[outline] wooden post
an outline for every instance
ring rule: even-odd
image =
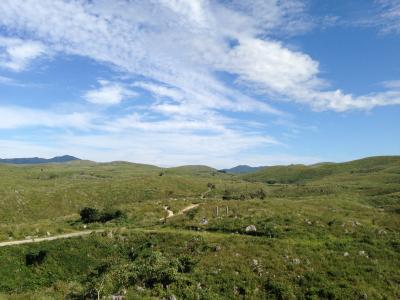
[[[217,205],[216,210],[216,215],[218,218],[219,214],[219,208]]]
[[[230,215],[229,214],[229,208],[230,207],[226,206],[226,216]]]

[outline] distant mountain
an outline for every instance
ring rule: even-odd
[[[219,171],[223,171],[227,173],[238,174],[242,174],[255,172],[260,170],[261,169],[266,168],[265,166],[253,167],[246,165],[238,165],[238,166],[228,169],[223,169]]]
[[[59,156],[48,159],[41,158],[37,157],[29,158],[20,158],[4,159],[0,159],[0,163],[11,164],[35,164],[56,163],[62,163],[80,160],[80,159],[73,156],[67,155],[63,155],[65,156]]]

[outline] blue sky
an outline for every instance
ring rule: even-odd
[[[65,154],[98,161],[123,160],[167,166],[190,164],[204,164],[220,168],[241,164],[266,165],[350,160],[367,156],[400,154],[400,2],[396,0],[355,1],[269,0],[240,1],[236,0],[163,0],[141,1],[109,0],[88,1],[34,0],[2,0],[0,7],[0,157],[48,157]]]

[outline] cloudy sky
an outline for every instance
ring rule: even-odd
[[[98,161],[123,160],[169,166],[188,164],[205,164],[220,168],[239,164],[262,165],[348,160],[373,155],[400,154],[400,0],[251,0],[63,0],[1,0],[0,5],[0,157],[48,157],[65,154]]]

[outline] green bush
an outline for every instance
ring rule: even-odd
[[[184,256],[178,258],[178,264],[179,262],[178,268],[179,272],[184,273],[188,273],[192,272],[197,262],[193,257],[188,255],[184,255]]]
[[[131,281],[137,284],[141,284],[147,287],[152,288],[158,284],[161,284],[164,288],[168,285],[174,282],[178,279],[178,269],[179,263],[175,260],[170,260],[164,256],[161,252],[149,249],[144,251],[141,255],[136,258],[131,267]]]
[[[257,198],[262,199],[262,200],[266,198],[266,194],[264,190],[262,188],[258,190],[250,193],[250,198],[252,199]]]
[[[271,296],[278,300],[285,300],[296,299],[296,298],[290,284],[285,283],[274,280],[269,279],[264,285],[264,289],[266,298],[270,299],[272,297]]]
[[[26,262],[26,266],[38,265],[42,264],[47,254],[47,251],[41,250],[37,253],[30,253],[26,254],[25,258]]]
[[[84,207],[80,212],[81,220],[84,223],[89,223],[98,222],[99,220],[100,215],[97,209],[88,207]]]
[[[96,209],[94,208],[86,207],[80,211],[81,221],[84,223],[88,223],[101,222],[103,223],[116,219],[126,218],[126,214],[122,211],[120,210],[108,211],[100,212]]]

